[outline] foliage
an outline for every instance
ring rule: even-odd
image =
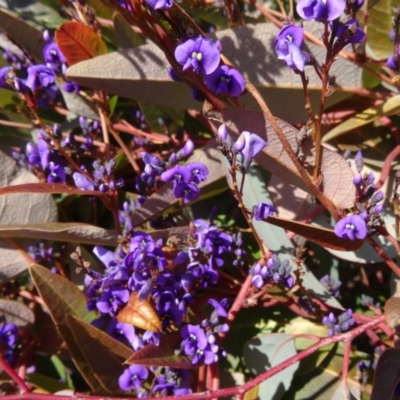
[[[49,1],[23,2],[0,1],[0,45],[4,52],[0,66],[0,286],[0,366],[2,370],[1,394],[7,399],[114,398],[158,398],[207,399],[235,397],[243,399],[393,399],[400,394],[399,288],[395,286],[400,270],[396,262],[400,243],[399,173],[396,160],[400,154],[399,103],[400,9],[383,0],[372,6],[360,0],[277,1],[266,4],[248,0],[202,2],[163,0]]]

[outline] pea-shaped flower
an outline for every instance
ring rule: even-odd
[[[343,238],[347,238],[351,240],[360,239],[364,239],[367,234],[367,228],[365,220],[361,216],[354,214],[347,216],[336,223],[334,230],[335,234],[339,237]]]
[[[314,19],[319,22],[320,21],[331,21],[339,17],[343,12],[345,8],[345,0],[300,0],[297,4],[296,10],[301,18],[305,20],[309,20]]]
[[[213,73],[218,67],[220,60],[220,50],[215,46],[211,40],[200,37],[193,39],[189,39],[175,48],[175,57],[178,63],[183,66],[183,72],[192,67],[196,73],[201,73],[205,75]]]

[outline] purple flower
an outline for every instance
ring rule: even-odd
[[[271,204],[263,202],[262,202],[257,205],[253,207],[253,217],[258,221],[266,220],[269,216],[276,212],[276,208]]]
[[[355,238],[362,239],[366,238],[367,232],[367,227],[365,222],[363,218],[356,214],[352,214],[347,216],[336,223],[334,230],[335,234],[339,237],[344,238],[348,238],[353,241]]]
[[[165,182],[169,182],[173,181],[178,184],[184,183],[188,183],[187,184],[191,181],[192,177],[192,172],[185,166],[184,166],[177,165],[172,168],[166,171],[161,174],[161,179]]]
[[[53,71],[49,68],[43,65],[35,65],[28,68],[28,76],[24,84],[33,91],[35,91],[42,87],[46,88],[55,82],[55,75]]]
[[[66,181],[66,175],[64,166],[61,165],[50,161],[49,166],[50,171],[47,177],[47,182],[54,183],[60,182],[65,183]]]
[[[336,31],[336,35],[337,39],[334,45],[335,52],[338,52],[344,47],[349,44],[356,44],[360,43],[364,41],[366,37],[366,35],[363,29],[361,29],[356,19],[352,18],[345,23],[344,24],[340,24]],[[335,23],[332,24],[335,25]]]
[[[233,146],[233,150],[240,153],[242,158],[241,162],[242,164],[242,169],[245,173],[248,171],[251,163],[257,154],[263,150],[267,146],[267,142],[262,139],[257,135],[244,130],[241,134],[238,139]]]
[[[310,56],[305,52],[299,49],[303,45],[304,31],[302,27],[291,25],[287,25],[280,30],[277,37],[274,42],[275,50],[279,59],[284,61],[290,68],[299,70],[300,71],[304,71],[305,64],[310,61]]]
[[[182,149],[179,150],[176,155],[177,159],[178,160],[179,160],[192,154],[194,149],[194,144],[192,140],[190,138],[185,144]]]
[[[191,183],[187,184],[185,183],[182,183],[174,185],[173,192],[175,198],[180,199],[178,198],[183,198],[183,200],[184,204],[189,203],[188,202],[196,200],[200,195],[200,191],[199,189],[195,184]]]
[[[232,96],[236,97],[242,94],[245,88],[245,81],[243,77],[240,72],[235,69],[229,68],[228,66],[222,65],[213,72],[205,77],[205,83],[207,87],[213,91],[218,95],[220,94],[228,96]]]
[[[125,391],[129,391],[133,389],[138,390],[141,388],[142,382],[148,378],[149,373],[147,368],[143,366],[137,365],[130,365],[122,374],[119,378],[118,382],[121,389]]]
[[[200,37],[193,39],[189,39],[176,47],[175,52],[175,57],[178,63],[183,66],[183,72],[192,67],[196,73],[201,73],[205,75],[210,74],[216,70],[220,61],[220,50],[213,44],[211,40]]]
[[[12,67],[8,66],[6,66],[1,68],[0,69],[0,88],[3,88],[11,90],[14,89],[8,84],[7,80],[9,76],[11,71],[13,70]]]
[[[61,70],[61,65],[66,63],[66,60],[64,56],[55,42],[47,44],[44,48],[43,52],[43,56],[46,63],[47,68],[48,67],[55,72],[60,72]]]
[[[344,0],[300,0],[297,4],[296,10],[301,18],[305,20],[309,20],[314,19],[319,22],[320,21],[331,21],[339,17],[343,12],[345,8],[346,4]]]
[[[181,345],[181,347],[185,355],[194,357],[193,358],[191,363],[196,364],[204,358],[204,362],[207,364],[212,364],[215,360],[216,354],[211,350],[211,346],[209,345],[207,337],[203,329],[198,325],[192,325],[188,324],[181,329],[181,334],[184,340]]]
[[[190,163],[185,166],[189,171],[191,171],[192,176],[191,177],[191,182],[198,184],[207,179],[209,173],[208,169],[204,164],[200,163]]]
[[[145,0],[146,2],[152,9],[156,10],[161,9],[166,10],[172,7],[173,3],[173,0]]]
[[[120,307],[128,302],[129,298],[129,291],[123,287],[119,287],[115,286],[106,291],[104,291],[100,298],[97,301],[96,305],[98,310],[105,314],[117,315],[116,314]]]
[[[398,56],[397,54],[393,54],[391,55],[390,55],[387,61],[386,66],[391,69],[395,71],[398,71],[399,68],[398,63]]]
[[[94,191],[95,189],[95,185],[93,181],[92,181],[84,175],[80,173],[75,172],[73,175],[74,183],[75,181],[75,186],[82,190]]]

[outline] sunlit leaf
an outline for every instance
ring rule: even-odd
[[[393,51],[394,47],[393,43],[389,40],[389,32],[393,29],[392,20],[393,16],[392,7],[397,7],[398,2],[394,0],[379,0],[374,6],[368,9],[367,38],[367,43],[374,53],[376,61],[386,60]]]
[[[193,99],[190,88],[183,83],[172,81],[168,74],[169,63],[164,54],[154,43],[116,52],[75,65],[67,71],[68,77],[79,84],[135,100],[167,107],[199,109],[202,105]],[[261,92],[269,104],[274,115],[279,116],[292,123],[304,122],[307,118],[304,107],[297,107],[304,101],[301,80],[292,70],[276,59],[273,43],[279,29],[270,23],[257,23],[217,32],[216,36],[221,40],[223,53]],[[344,97],[339,88],[355,88],[361,85],[362,69],[340,57],[333,65],[332,74],[336,75],[337,90],[327,98],[327,106],[331,105]],[[309,82],[311,104],[317,109],[319,102],[320,79],[310,67],[307,71]],[[325,55],[323,49],[315,44],[307,44],[311,53],[320,62]],[[322,24],[305,22],[305,27],[317,37],[322,36]],[[239,99],[248,107],[257,108],[256,102],[247,94]]]
[[[386,100],[380,105],[365,110],[359,113],[340,124],[328,132],[323,138],[323,142],[327,142],[345,133],[361,127],[374,121],[383,116],[389,116],[398,114],[400,111],[400,95],[396,95],[390,97]]]
[[[39,237],[43,240],[50,240],[74,243],[115,246],[117,243],[117,236],[115,231],[108,230],[92,225],[81,223],[68,223],[55,222],[51,223],[18,225],[0,226],[0,237],[19,237],[36,239]]]
[[[294,335],[277,333],[257,336],[246,343],[244,347],[244,357],[245,363],[255,377],[270,369],[289,358],[297,354],[294,342]],[[283,370],[260,384],[259,390],[260,398],[267,400],[280,399],[290,386],[295,372],[300,364],[298,362],[289,366]]]
[[[400,333],[400,297],[391,297],[386,301],[384,310],[388,325],[399,335]]]
[[[94,191],[82,190],[72,186],[65,185],[61,183],[27,183],[23,184],[15,185],[0,188],[0,196],[3,196],[13,194],[29,193],[50,194],[69,194],[88,195],[101,197],[105,195],[100,192]]]
[[[87,26],[82,23],[74,21],[70,21],[62,24],[59,29],[56,30],[55,35],[55,40],[57,44],[70,66],[82,61],[89,60],[97,56],[106,54],[108,51],[107,46],[100,36]]]
[[[181,355],[176,355],[176,350],[179,350],[182,338],[179,332],[173,332],[161,337],[160,342],[158,346],[152,343],[148,345],[136,352],[129,358],[126,361],[127,364],[136,364],[152,366],[168,366],[172,368],[180,368],[187,369],[198,368],[198,365],[193,365],[189,357]]]
[[[6,194],[9,192],[19,193],[12,196],[6,196],[0,197],[0,227],[4,227],[15,224],[25,225],[26,224],[34,224],[40,222],[54,222],[57,218],[57,210],[54,201],[51,196],[44,192],[40,193],[35,193],[32,191],[18,192],[17,187],[24,186],[38,185],[38,180],[31,172],[16,165],[15,161],[0,151],[0,191]],[[27,269],[30,263],[29,259],[16,242],[10,242],[5,239],[0,239],[0,257],[1,261],[0,272],[0,279],[3,283],[16,276]]]
[[[1,31],[5,33],[22,49],[23,49],[34,58],[36,62],[44,63],[43,54],[42,54],[45,42],[40,31],[27,24],[23,19],[15,17],[1,9],[0,10],[0,23]]]
[[[158,316],[150,302],[146,300],[139,300],[139,292],[133,292],[130,296],[129,300],[126,306],[118,313],[117,318],[118,321],[130,324],[136,327],[154,332],[161,332],[162,328],[161,321]]]

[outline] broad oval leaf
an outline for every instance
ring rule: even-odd
[[[35,320],[35,317],[31,309],[21,302],[12,300],[0,299],[0,314],[5,316],[6,323],[12,323],[21,328],[24,328],[33,324]]]
[[[72,223],[50,222],[46,223],[19,225],[0,226],[0,237],[17,237],[37,239],[39,237],[43,240],[59,241],[72,243],[89,244],[111,246],[116,246],[118,242],[116,231],[108,230],[93,225],[82,223]]]
[[[235,141],[243,131],[249,131],[255,133],[269,143],[256,157],[257,163],[271,173],[288,182],[308,191],[300,175],[271,125],[261,112],[234,107],[226,107],[222,114],[222,121],[229,129],[232,137]],[[345,209],[353,206],[354,200],[353,172],[344,158],[339,154],[322,146],[321,168],[322,184],[322,190],[325,196],[338,208]],[[315,149],[311,140],[304,142],[300,147],[298,141],[298,130],[284,121],[277,118],[277,122],[296,155],[301,151],[305,154],[304,165],[314,165]]]
[[[95,313],[87,311],[85,297],[78,287],[64,278],[39,265],[32,265],[30,268],[30,273],[33,281],[41,297],[49,309],[52,318],[67,346],[78,369],[92,390],[97,393],[110,393],[100,382],[93,372],[84,355],[78,346],[68,324],[67,315],[71,314],[87,322],[91,322],[95,317]]]
[[[157,346],[153,343],[149,344],[135,353],[124,362],[128,364],[136,364],[152,366],[167,366],[173,368],[178,368],[187,369],[198,368],[199,365],[193,365],[189,357],[175,354],[175,351],[179,349],[182,341],[182,338],[179,332],[172,332],[161,337],[159,345]]]
[[[162,332],[162,324],[157,314],[152,306],[149,301],[145,300],[139,300],[139,292],[133,292],[130,296],[129,300],[126,306],[118,313],[117,317],[117,321],[130,324],[136,327],[154,332]]]
[[[255,376],[259,375],[284,361],[289,358],[297,354],[294,342],[295,335],[288,334],[276,333],[257,336],[246,343],[244,347],[244,360],[246,365]],[[263,400],[276,400],[284,398],[284,394],[289,388],[295,373],[299,365],[299,361],[289,366],[282,371],[276,374],[260,384],[259,392],[260,396]]]
[[[356,398],[351,392],[348,387],[346,382],[342,380],[341,379],[339,383],[336,387],[331,397],[330,396],[330,400],[359,400],[359,398]]]
[[[89,60],[97,56],[106,54],[108,51],[107,46],[100,36],[95,33],[92,29],[82,23],[74,21],[70,21],[62,24],[59,29],[56,30],[55,35],[55,40],[57,44],[70,66],[82,61]]]
[[[37,62],[43,63],[43,49],[46,44],[44,40],[41,32],[25,22],[23,19],[15,17],[12,15],[0,9],[0,23],[1,31],[9,36],[13,41],[16,44],[22,49],[32,56],[35,60]]]
[[[42,194],[29,191],[22,193],[15,189],[22,185],[23,186],[37,185],[38,179],[30,172],[24,169],[18,167],[15,161],[2,152],[0,152],[0,190],[5,194],[9,191],[15,191],[18,195],[0,197],[0,227],[15,224],[32,224],[40,222],[54,222],[57,218],[57,211],[55,203],[50,195],[42,193]],[[0,281],[4,282],[16,276],[27,269],[31,261],[26,255],[16,244],[5,239],[0,239],[0,258],[2,262],[0,269]]]
[[[133,350],[119,341],[88,323],[70,314],[66,318],[77,345],[82,352],[88,364],[92,369],[93,372],[104,388],[108,391],[115,394],[121,392],[121,390],[118,385],[118,379],[124,370],[123,361],[133,353]]]

